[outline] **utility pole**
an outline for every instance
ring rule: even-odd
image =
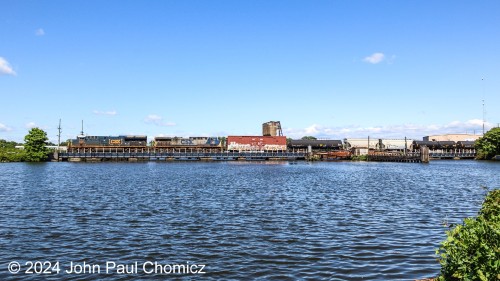
[[[367,142],[368,140],[367,147],[367,158],[366,158],[368,162],[369,160],[369,156],[370,142],[370,136],[368,136]]]
[[[407,153],[407,138],[405,135],[405,143],[404,154],[406,157]]]
[[[59,119],[59,125],[57,129],[58,129],[58,145],[57,145],[59,149],[60,145],[61,141],[60,141],[62,129],[61,126],[61,119]]]

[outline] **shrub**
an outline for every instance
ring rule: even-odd
[[[456,227],[446,232],[447,238],[436,252],[439,256],[441,267],[441,274],[437,280],[500,280],[500,190],[494,190],[487,195],[477,218],[469,218],[465,219],[463,224]]]

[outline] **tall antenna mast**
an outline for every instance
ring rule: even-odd
[[[82,121],[81,132],[79,133],[83,136],[84,135],[83,126],[83,119]]]
[[[62,129],[61,126],[61,119],[59,119],[59,125],[57,129],[58,129],[58,148],[59,148],[61,141],[60,141]]]
[[[483,114],[482,131],[484,137],[485,131],[485,108],[484,99],[482,100],[483,104],[482,102],[483,110]]]
[[[484,81],[484,77],[482,78],[483,92],[482,109],[483,109],[482,114],[482,131],[484,137],[485,131],[485,102],[484,98],[485,94]]]

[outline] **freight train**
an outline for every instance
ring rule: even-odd
[[[89,136],[79,135],[76,139],[68,140],[68,149],[85,148],[93,149],[108,148],[145,148],[150,147],[164,149],[184,149],[239,152],[279,151],[296,150],[331,151],[349,150],[357,147],[352,139],[338,140],[287,140],[285,136],[228,136],[227,138],[213,137],[155,137],[148,147],[147,136],[137,135],[113,136]],[[423,145],[432,150],[469,149],[474,149],[474,141],[411,141],[406,149],[413,150],[419,150]],[[395,140],[380,140],[373,140],[377,145],[372,146],[379,150],[401,150],[406,148],[406,141],[398,140],[405,145],[391,145]]]
[[[186,138],[180,137],[157,137],[150,143],[150,147],[161,149],[184,149],[214,151],[248,152],[267,151],[287,151],[287,142],[286,137],[282,136],[228,136],[227,139],[218,137],[190,137]],[[86,148],[91,150],[105,148],[148,148],[147,136],[85,136],[81,135],[74,139],[69,141],[68,144],[69,149]]]

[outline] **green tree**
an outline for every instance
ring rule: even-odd
[[[500,155],[500,128],[496,127],[498,128],[493,128],[484,134],[484,136],[479,139],[475,142],[475,147],[477,151],[477,159],[492,159],[496,155]]]
[[[49,151],[46,147],[48,139],[46,132],[38,128],[32,128],[29,132],[24,138],[25,142],[24,146],[25,150],[26,157],[26,161],[31,162],[38,162],[47,160]]]
[[[301,140],[317,140],[317,138],[313,136],[305,136],[301,138],[303,139]]]

